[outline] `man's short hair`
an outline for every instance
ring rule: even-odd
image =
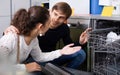
[[[56,3],[52,8],[52,12],[54,10],[58,10],[62,12],[62,13],[66,15],[66,19],[67,19],[71,16],[72,10],[69,4],[65,2],[60,2]]]

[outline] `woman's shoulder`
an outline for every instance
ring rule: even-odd
[[[6,38],[4,37],[11,39],[9,38],[13,39],[11,38],[17,38],[17,34],[15,33],[10,32],[6,34],[2,36],[2,37]]]
[[[16,45],[17,34],[12,33],[8,33],[6,34],[0,38],[0,46],[6,47],[10,49],[13,47],[14,47],[15,43]]]
[[[34,45],[38,44],[38,39],[36,38],[38,37],[34,38],[31,42],[32,45]]]
[[[15,41],[16,38],[17,40],[17,34],[10,32],[4,35],[0,38],[0,43],[3,42],[11,42],[9,41],[13,42]]]

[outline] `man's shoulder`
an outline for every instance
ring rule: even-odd
[[[65,32],[69,30],[69,29],[68,25],[63,23],[64,24],[62,24],[58,27],[54,29],[50,29],[46,32],[54,32],[52,31],[56,32],[54,31],[58,32],[65,31]]]
[[[61,25],[59,28],[65,29],[63,28],[67,29],[66,28],[68,29],[69,28],[67,24],[64,23],[62,24]]]

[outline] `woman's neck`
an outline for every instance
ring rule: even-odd
[[[38,35],[38,30],[33,30],[29,36],[23,36],[25,37],[25,41],[27,45],[29,45],[33,39],[37,37]]]
[[[31,45],[30,44],[33,39],[32,37],[28,36],[24,36],[25,41],[27,45]]]
[[[38,36],[36,35],[31,35],[29,36],[24,36],[25,41],[27,45],[30,45],[31,41]]]

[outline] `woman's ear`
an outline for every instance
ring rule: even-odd
[[[37,28],[40,29],[41,29],[43,24],[39,23],[38,22]]]
[[[42,33],[42,24],[40,22],[37,26],[37,29],[39,33],[39,37],[40,36],[44,35]]]

